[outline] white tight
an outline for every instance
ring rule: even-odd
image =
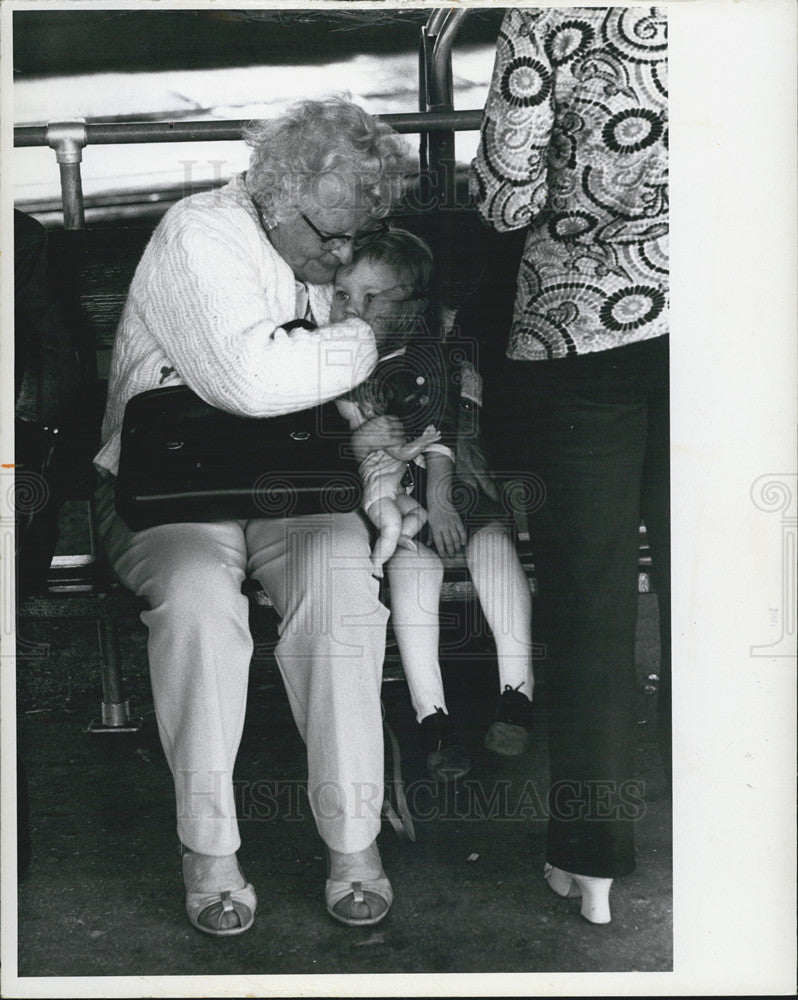
[[[482,609],[495,641],[499,668],[499,690],[510,684],[531,699],[534,686],[531,625],[531,597],[528,582],[508,532],[498,524],[490,524],[472,534],[465,548],[465,556]],[[444,566],[435,552],[419,544],[417,553],[399,549],[387,564],[390,592],[392,621],[413,706],[419,722],[439,707],[447,711],[438,657],[439,643],[439,605]]]

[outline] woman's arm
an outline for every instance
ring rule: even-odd
[[[470,183],[477,209],[483,220],[501,233],[525,227],[545,205],[547,194],[547,155],[554,119],[553,68],[543,42],[547,12],[515,9],[508,10],[501,26],[491,84],[485,108],[477,156],[473,162]]]
[[[248,214],[237,206],[188,206],[166,218],[149,245],[134,281],[138,283],[137,308],[142,309],[146,325],[184,382],[210,404],[239,415],[267,417],[306,408],[332,399],[351,389],[367,376],[377,361],[377,352],[371,327],[358,318],[323,326],[314,331],[297,330],[289,334],[279,324],[295,319],[296,284],[287,263],[263,247],[262,238]]]

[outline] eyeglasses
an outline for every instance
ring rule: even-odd
[[[366,230],[362,230],[355,234],[325,233],[318,229],[304,213],[300,213],[300,217],[317,236],[323,249],[327,251],[333,251],[340,248],[351,241],[355,249],[359,249],[378,237],[389,231],[389,224],[384,220],[380,220],[376,226]]]

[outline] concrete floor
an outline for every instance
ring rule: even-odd
[[[374,929],[347,929],[328,919],[321,900],[326,864],[303,789],[304,755],[271,655],[274,622],[258,617],[248,716],[237,767],[243,845],[238,857],[260,900],[255,926],[242,937],[220,940],[200,935],[185,920],[170,777],[159,744],[145,670],[145,631],[139,622],[126,623],[121,639],[131,701],[145,721],[138,735],[95,736],[83,731],[98,705],[92,626],[83,622],[28,623],[28,640],[47,639],[51,654],[31,661],[18,677],[22,756],[29,776],[32,862],[19,884],[18,969],[19,977],[270,975],[280,974],[664,971],[672,969],[672,807],[653,736],[656,693],[655,597],[642,595],[638,645],[639,707],[639,777],[645,788],[645,813],[637,825],[638,872],[614,884],[612,924],[592,927],[580,918],[578,901],[555,898],[543,881],[547,768],[543,712],[529,752],[515,761],[496,760],[480,744],[494,701],[495,668],[483,639],[469,646],[470,657],[446,668],[447,691],[473,751],[473,772],[456,786],[435,786],[426,777],[406,687],[401,680],[384,684],[386,715],[401,744],[405,781],[416,818],[417,842],[404,844],[385,823],[379,845],[397,897],[388,919]],[[545,665],[537,673],[545,686]]]

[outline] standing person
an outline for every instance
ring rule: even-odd
[[[582,914],[594,924],[610,921],[609,894],[612,879],[634,871],[633,820],[640,802],[635,784],[635,641],[639,528],[642,514],[649,534],[661,613],[663,680],[669,676],[669,555],[667,31],[665,15],[656,8],[509,9],[503,23],[471,181],[480,217],[501,233],[529,226],[518,273],[514,312],[504,359],[482,369],[485,380],[484,430],[498,472],[537,475],[546,491],[544,503],[529,513],[542,605],[551,626],[547,638],[551,781],[545,874],[552,889],[562,896],[582,894]]]
[[[242,416],[267,417],[311,407],[348,391],[366,377],[378,359],[374,333],[418,311],[401,288],[374,298],[363,317],[330,324],[331,282],[338,266],[350,262],[356,242],[379,226],[400,195],[406,143],[389,128],[346,100],[301,101],[276,119],[251,126],[246,136],[253,150],[248,170],[221,189],[185,198],[169,210],[154,233],[135,274],[115,341],[101,448],[95,460],[103,478],[98,500],[100,530],[112,565],[122,582],[150,603],[142,618],[149,631],[148,650],[154,701],[162,744],[174,778],[188,918],[196,928],[212,935],[239,934],[252,925],[257,897],[236,862],[239,838],[232,775],[245,715],[248,670],[253,646],[242,583],[246,575],[260,581],[282,619],[276,654],[296,724],[307,745],[309,797],[319,833],[330,852],[325,898],[328,914],[347,925],[374,924],[385,916],[393,899],[376,844],[383,794],[383,751],[380,697],[387,613],[370,570],[368,526],[359,512],[162,525],[132,533],[114,512],[114,485],[124,408],[131,396],[163,384],[185,384],[213,406]],[[401,436],[369,429],[382,448],[397,444]],[[318,329],[286,331],[297,319],[311,320]]]

